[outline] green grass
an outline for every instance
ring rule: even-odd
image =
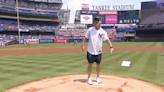
[[[33,55],[11,56],[6,56],[0,57],[0,92],[2,92],[10,88],[20,85],[24,83],[30,82],[35,80],[42,79],[49,77],[53,77],[57,76],[75,74],[86,74],[87,63],[85,63],[81,60],[86,58],[86,53],[73,53],[71,54],[57,54],[37,55]],[[114,54],[118,54],[119,53],[121,55],[114,56],[110,56],[110,52],[104,52],[104,57],[102,58],[102,62],[107,63],[113,62],[117,60],[117,59],[126,60],[130,60],[132,63],[131,67],[127,68],[123,67],[120,66],[121,62],[111,65],[102,65],[101,70],[101,74],[111,74],[135,78],[151,82],[164,86],[164,70],[163,66],[164,64],[163,59],[164,53],[161,53],[161,55],[157,55],[158,54],[155,52],[139,52],[128,51],[124,52],[114,52]],[[113,46],[116,47],[122,46],[125,47],[163,47],[164,45],[162,42],[112,42]],[[64,47],[64,43],[58,44],[33,44],[29,47],[25,45],[17,46],[11,46],[1,47],[0,49],[8,49],[29,48],[50,47]],[[93,72],[92,73],[96,74],[96,67],[94,64],[93,68]],[[156,55],[158,56],[149,56],[139,55],[141,54],[152,55]],[[70,43],[69,42],[68,47],[72,47],[74,43]],[[108,46],[107,43],[104,43],[104,46]],[[129,54],[127,56],[123,55],[125,54]],[[79,43],[80,47],[81,43]]]
[[[8,89],[28,82],[49,77],[53,77],[57,76],[75,74],[87,74],[87,63],[85,63],[81,60],[86,58],[86,53],[76,53],[68,54],[70,53],[66,54],[57,54],[37,55],[32,55],[12,56],[6,56],[0,57],[0,92],[2,92]],[[163,59],[164,53],[161,53],[161,55],[157,55],[158,54],[155,52],[139,52],[128,51],[124,52],[116,52],[113,54],[117,54],[119,53],[121,55],[114,56],[110,56],[110,52],[104,52],[103,55],[106,56],[102,58],[102,63],[108,63],[116,61],[117,59],[126,60],[130,60],[132,63],[131,67],[127,68],[123,67],[120,66],[121,62],[115,63],[117,64],[107,65],[102,65],[101,68],[101,74],[111,74],[135,78],[155,83],[164,86],[164,70],[163,66],[164,64]],[[94,63],[92,74],[96,74],[96,66]],[[141,54],[152,55],[156,55],[158,56],[149,56],[139,55]],[[122,55],[124,54],[129,54],[128,56]],[[153,42],[151,46],[154,46]]]
[[[163,47],[164,45],[164,43],[160,42],[112,42],[112,43],[114,47],[119,46],[119,47],[123,46],[126,47],[124,46],[129,47]],[[32,44],[28,47],[27,45],[13,46],[0,47],[0,49],[14,49],[29,48],[41,48],[45,47],[43,48],[52,47],[64,47],[64,43],[53,43],[51,44]],[[69,43],[67,44],[69,48],[70,47],[71,47],[75,44],[73,43]],[[108,46],[108,44],[106,43],[104,43],[104,46]],[[82,43],[78,43],[78,46],[81,46]],[[87,43],[86,44],[87,46]]]

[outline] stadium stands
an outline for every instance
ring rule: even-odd
[[[57,38],[59,37],[54,35],[54,31],[56,31],[60,28],[63,21],[59,21],[59,16],[62,20],[63,17],[61,16],[66,14],[68,15],[64,17],[68,17],[70,13],[70,10],[66,10],[61,9],[62,5],[62,0],[53,0],[52,2],[47,0],[38,2],[39,1],[22,0],[18,0],[20,25],[19,24],[20,29],[19,30],[21,31],[20,34],[21,39],[27,39],[25,38],[32,39],[52,39]],[[16,0],[0,0],[0,46],[2,42],[5,43],[15,40],[18,40],[18,27],[17,18],[16,11],[17,13],[16,4]],[[66,18],[65,20],[66,24],[69,20],[69,18]],[[60,10],[61,11],[60,17],[59,14],[57,14]],[[64,10],[64,13],[61,12],[63,12]]]
[[[18,0],[19,7],[26,8],[37,9],[52,10],[59,10],[61,7],[62,3],[55,3],[41,2],[37,2],[25,0]],[[16,7],[16,0],[0,0],[0,4],[3,5],[8,6],[14,8]]]
[[[57,11],[61,9],[62,3],[51,3],[41,2],[37,2],[25,0],[19,0],[19,10],[20,14],[29,14],[42,15],[57,16]],[[15,0],[0,0],[0,10],[3,11],[16,12],[16,4]]]
[[[29,30],[33,31],[32,30],[47,31],[54,31],[54,30],[58,25],[58,23],[44,22],[45,23],[41,22],[36,22],[32,21],[34,22],[26,21],[21,21],[20,24],[20,29],[22,30],[26,30],[24,29]],[[7,30],[17,30],[18,28],[18,26],[17,21],[12,21],[0,20],[0,31]]]

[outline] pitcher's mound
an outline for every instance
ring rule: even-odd
[[[65,76],[59,77],[49,78],[37,81],[25,84],[11,89],[4,92],[164,92],[163,88],[158,86],[154,84],[141,81],[129,78],[125,78],[113,76],[107,75],[101,75],[100,80],[106,85],[96,85],[98,84],[88,85],[86,82],[87,75],[67,75],[69,76]],[[92,75],[92,78],[93,80],[97,78],[96,77],[95,75]]]

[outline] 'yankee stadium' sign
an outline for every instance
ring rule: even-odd
[[[107,10],[134,10],[134,5],[112,5],[114,6],[106,5],[92,5],[92,9],[95,10],[100,10],[98,11],[104,10],[102,11]]]

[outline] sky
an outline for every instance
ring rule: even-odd
[[[89,4],[89,8],[92,9],[92,5],[111,5],[109,6],[118,5],[134,5],[134,8],[137,9],[141,9],[141,2],[146,1],[155,1],[153,0],[62,0],[63,4],[62,10],[63,9],[67,9],[67,5],[69,10],[70,9],[71,10],[70,19],[69,23],[74,23],[75,15],[76,10],[81,10],[81,6],[83,3],[88,4]]]

